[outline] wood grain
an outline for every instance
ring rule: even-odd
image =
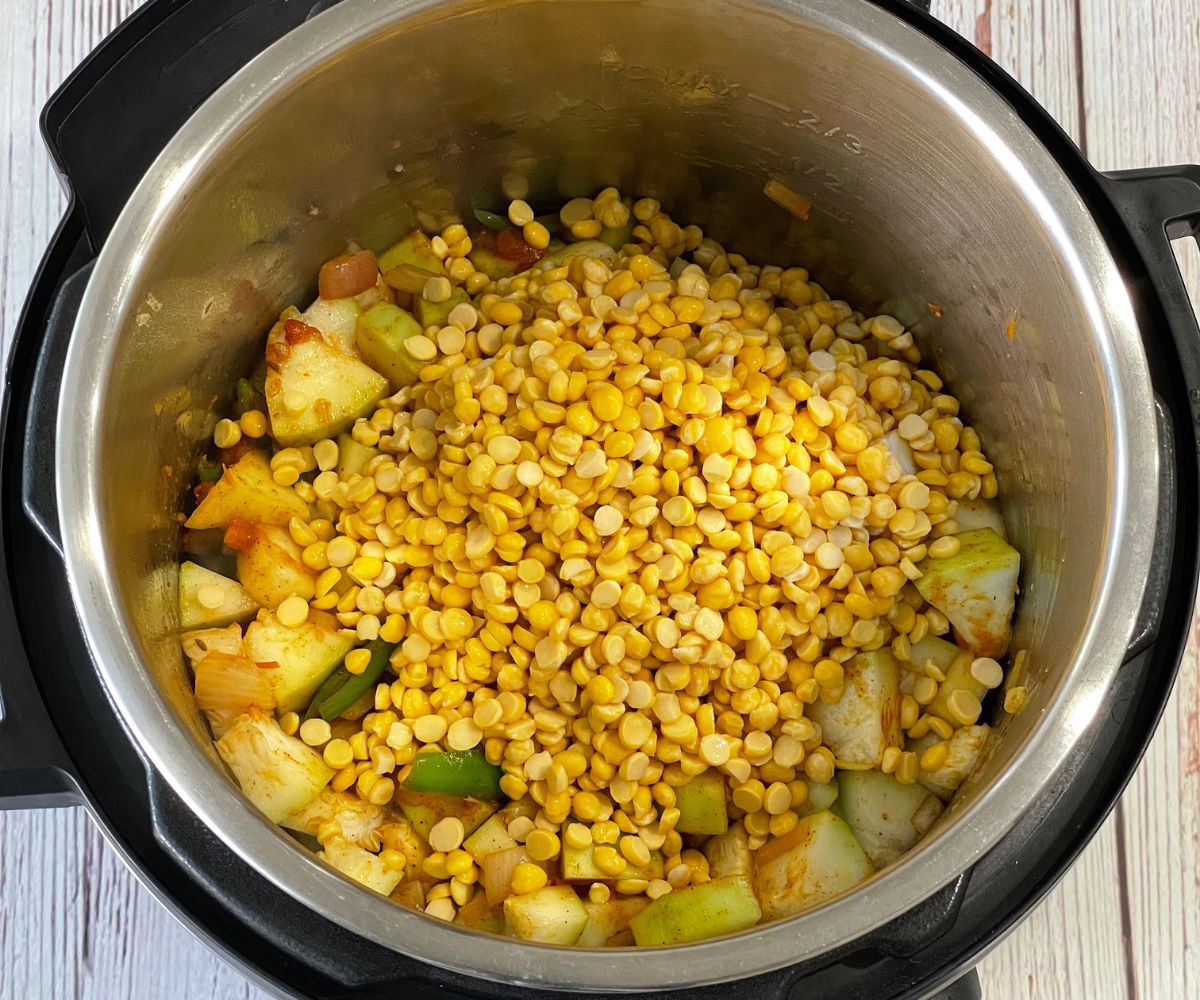
[[[1136,998],[1200,997],[1200,619],[1196,620],[1173,697],[1146,758],[1121,803],[1119,814],[1126,876],[1131,981]],[[1090,43],[1084,53],[1084,101],[1089,153],[1096,166],[1108,169],[1200,161],[1200,18],[1193,3],[1131,5],[1123,0],[1092,0],[1083,9],[1082,28]],[[1200,298],[1200,255],[1191,241],[1178,245],[1184,274],[1195,304]]]
[[[1200,995],[1200,634],[1197,630],[1162,728],[1120,809],[1042,906],[982,962],[980,970],[988,1000],[1023,997],[1151,1000]],[[265,997],[201,946],[138,885],[79,810],[0,814],[0,1000],[190,997],[237,1000]],[[1157,0],[1153,5],[1119,0],[935,0],[933,12],[993,56],[1038,97],[1102,168],[1200,159],[1200,27],[1193,0]],[[36,113],[58,83],[139,0],[0,0],[0,346],[7,345],[34,267],[62,211],[63,198],[36,130]],[[1200,256],[1191,249],[1184,265],[1193,288],[1200,287]],[[1122,852],[1128,872],[1123,893],[1119,861]],[[1132,930],[1128,942],[1122,939],[1123,916]]]

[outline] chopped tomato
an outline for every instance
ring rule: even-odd
[[[378,276],[378,268],[375,256],[370,250],[363,250],[356,253],[338,256],[323,264],[319,273],[319,293],[322,299],[335,299],[351,297],[374,287]]]
[[[285,322],[284,334],[287,344],[292,345],[305,341],[322,338],[320,330],[297,319],[290,319]]]
[[[256,661],[256,666],[262,669],[278,669],[281,665],[276,661]]]
[[[517,230],[509,228],[496,232],[487,230],[474,239],[475,243],[493,251],[499,257],[517,265],[518,271],[523,271],[534,265],[546,254],[547,250],[534,248],[528,244]]]
[[[255,523],[239,518],[235,518],[230,521],[224,536],[224,544],[230,548],[240,551],[248,549],[253,543],[257,536],[257,529]]]

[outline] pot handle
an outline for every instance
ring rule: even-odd
[[[32,528],[61,553],[54,482],[54,431],[63,357],[82,293],[91,269],[89,264],[55,287],[53,277],[59,266],[68,271],[79,266],[79,258],[70,248],[77,245],[80,228],[73,213],[63,221],[26,302],[19,327],[41,332],[29,354],[16,344],[10,363],[35,366],[34,389],[27,399],[15,400],[6,392],[4,411],[4,452],[18,469],[12,477],[21,479],[20,504],[5,504],[0,510],[0,533],[6,538]],[[47,703],[28,659],[16,609],[15,586],[5,545],[0,547],[0,809],[50,807],[78,804],[83,799],[75,769],[47,709]],[[56,554],[46,549],[47,559]]]
[[[5,571],[0,587],[0,744],[0,810],[59,807],[80,804],[82,796],[73,766],[47,710],[21,642]]]
[[[147,3],[123,21],[66,80],[45,105],[40,127],[56,166],[79,201],[91,246],[98,251],[137,182],[170,138],[204,100],[250,60],[289,31],[334,4],[337,0],[174,0],[168,3]],[[154,100],[141,99],[152,92]]]
[[[1178,581],[1171,580],[1173,554],[1182,534],[1195,538],[1197,511],[1181,499],[1194,494],[1195,484],[1180,482],[1180,477],[1194,477],[1200,448],[1200,329],[1171,242],[1190,237],[1200,242],[1200,165],[1175,166],[1117,171],[1099,176],[1102,184],[1145,266],[1144,272],[1126,275],[1135,303],[1160,302],[1162,315],[1139,317],[1155,383],[1159,449],[1160,494],[1151,576],[1127,654],[1127,662],[1145,650],[1157,637],[1167,601],[1194,600],[1194,581],[1186,594],[1177,592]],[[1166,401],[1185,399],[1186,405],[1173,407]]]

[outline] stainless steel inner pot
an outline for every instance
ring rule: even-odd
[[[1084,202],[1039,141],[982,80],[914,28],[862,0],[639,0],[411,0],[347,0],[277,43],[204,104],[153,165],[128,204],[97,263],[72,338],[59,413],[58,492],[72,591],[97,668],[134,740],[193,810],[255,869],[314,909],[367,938],[433,963],[483,977],[580,989],[645,989],[719,982],[802,961],[878,926],[921,902],[992,847],[1043,789],[1077,736],[1093,723],[1124,650],[1146,581],[1156,496],[1156,439],[1148,374],[1128,294]],[[760,261],[807,264],[830,290],[865,308],[885,307],[913,325],[997,462],[1010,532],[1025,558],[1015,648],[1030,649],[1028,708],[999,725],[985,761],[918,849],[864,886],[814,911],[737,936],[674,949],[574,951],[473,934],[393,905],[346,880],[259,816],[219,765],[194,708],[179,648],[175,598],[176,511],[196,450],[278,309],[312,295],[317,266],[352,239],[379,250],[407,230],[419,210],[435,215],[501,203],[502,192],[549,204],[608,184],[662,198],[673,212]],[[813,200],[811,220],[796,222],[760,194],[774,176]]]

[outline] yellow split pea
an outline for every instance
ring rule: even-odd
[[[614,188],[563,205],[554,237],[515,187],[506,215],[538,264],[518,274],[488,277],[468,229],[454,222],[433,236],[401,295],[422,298],[434,320],[406,339],[396,370],[414,373],[346,431],[276,453],[272,482],[298,499],[283,539],[296,546],[284,590],[268,609],[297,636],[321,627],[355,642],[342,661],[354,681],[372,666],[365,642],[376,636],[394,645],[385,672],[339,720],[281,718],[333,773],[332,789],[386,807],[421,752],[474,750],[501,769],[500,788],[519,803],[495,817],[496,841],[512,840],[525,857],[502,876],[517,896],[541,891],[565,856],[587,851],[598,875],[586,894],[595,903],[631,893],[656,898],[711,879],[705,854],[685,847],[686,785],[700,774],[716,774],[752,850],[793,831],[811,792],[834,777],[836,757],[812,716],[843,697],[856,654],[890,647],[904,667],[900,719],[904,737],[935,739],[920,751],[883,747],[879,767],[905,784],[946,765],[952,740],[982,714],[978,692],[1004,684],[1001,664],[980,657],[958,672],[911,662],[924,636],[947,634],[950,624],[913,586],[926,559],[951,560],[961,549],[952,524],[959,501],[995,497],[996,477],[978,439],[896,318],[863,314],[827,294],[802,267],[759,266],[671,217],[654,198],[628,202]],[[389,811],[387,822],[363,841],[434,916],[451,921],[478,896],[482,867],[461,817],[442,817],[423,843]],[[215,444],[226,449],[266,435],[268,415],[256,410],[216,424]],[[559,248],[557,238],[609,241]],[[1025,692],[1014,687],[1005,701],[1018,708]],[[336,822],[317,838],[333,843]]]

